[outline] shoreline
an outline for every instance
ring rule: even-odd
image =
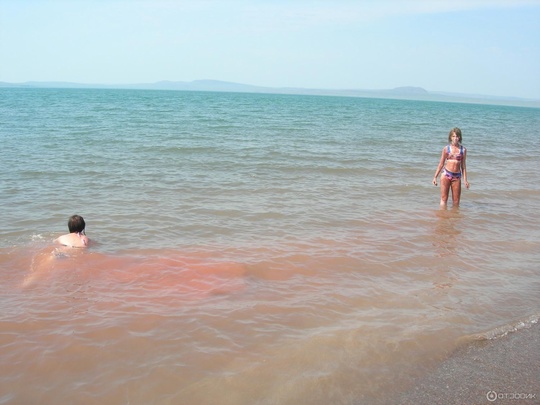
[[[521,329],[496,339],[473,342],[458,350],[428,374],[416,380],[412,388],[397,397],[396,404],[414,404],[418,405],[453,404],[540,404],[540,324],[536,323],[527,328]]]

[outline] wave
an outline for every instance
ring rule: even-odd
[[[504,337],[511,333],[516,332],[520,330],[527,329],[539,322],[540,318],[540,313],[536,313],[517,320],[486,331],[480,332],[462,337],[459,342],[465,344],[476,341],[489,341],[499,339]]]

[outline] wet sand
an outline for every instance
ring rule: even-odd
[[[417,381],[416,386],[399,398],[395,403],[400,404],[432,405],[439,404],[447,405],[452,404],[540,404],[540,324],[534,324],[529,328],[525,328],[493,340],[474,342],[459,350],[428,375]],[[491,397],[488,401],[488,392]]]

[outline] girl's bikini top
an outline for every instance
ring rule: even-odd
[[[451,151],[451,145],[448,145],[447,148],[447,160],[452,160],[461,161],[463,157],[463,147],[464,146],[460,145],[460,150],[459,154],[452,154]]]

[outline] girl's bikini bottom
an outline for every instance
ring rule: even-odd
[[[462,179],[461,178],[462,173],[461,172],[457,172],[457,173],[449,171],[445,168],[444,169],[444,173],[445,177],[451,181],[458,180]]]

